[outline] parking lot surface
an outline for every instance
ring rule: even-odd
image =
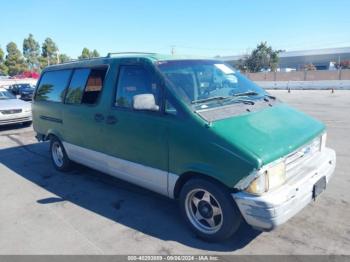
[[[48,143],[37,143],[33,129],[19,126],[0,127],[0,254],[183,254],[206,254],[210,253],[223,254],[350,254],[350,91],[337,91],[333,94],[329,91],[270,91],[278,98],[325,122],[328,128],[328,146],[335,149],[337,153],[337,169],[326,191],[313,203],[285,224],[273,231],[261,233],[243,224],[236,235],[225,243],[215,244],[203,242],[191,233],[181,219],[176,201],[171,200],[117,179],[85,167],[78,166],[70,173],[60,173],[54,170],[51,164],[48,152]]]

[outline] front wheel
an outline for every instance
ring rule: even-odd
[[[207,180],[195,178],[188,181],[183,187],[180,194],[180,206],[182,214],[190,228],[201,238],[207,241],[213,242],[226,240],[234,234],[238,229],[242,219],[241,215],[228,189],[218,183]]]

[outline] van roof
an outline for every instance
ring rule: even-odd
[[[153,62],[159,61],[172,60],[180,60],[203,59],[209,59],[202,57],[172,55],[160,54],[156,53],[136,52],[120,52],[118,53],[108,53],[107,56],[103,57],[75,60],[59,64],[51,65],[45,68],[45,70],[64,68],[78,67],[89,66],[94,66],[104,64],[109,64],[111,61],[116,60],[124,59],[133,58],[147,59]]]

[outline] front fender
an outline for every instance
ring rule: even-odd
[[[177,167],[175,171],[171,170],[169,172],[181,175],[191,173],[202,174],[218,181],[230,188],[234,187],[238,181],[247,176],[254,170],[255,163],[252,162],[243,158],[238,154],[234,154],[222,147],[212,144],[206,144],[205,151],[204,153],[203,150],[199,151],[195,148],[192,149],[190,154],[186,154],[186,158],[178,155],[172,160],[173,166]]]

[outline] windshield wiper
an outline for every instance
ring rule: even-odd
[[[276,100],[276,97],[268,94],[266,94],[265,97],[267,97],[271,99]]]
[[[249,96],[256,96],[260,94],[254,91],[246,91],[248,92],[244,92],[231,95],[234,97]],[[265,94],[264,97],[270,98],[270,99],[274,100],[278,99],[276,97],[269,94]]]
[[[248,91],[246,92],[238,93],[231,95],[235,97],[244,96],[253,96],[260,95],[256,92],[252,91]]]
[[[237,103],[241,103],[253,105],[256,103],[250,100],[236,99],[232,99],[235,97],[233,96],[214,96],[216,97],[211,97],[203,99],[195,100],[190,103],[194,104],[203,103],[211,101],[220,100],[224,100],[228,99]]]
[[[215,97],[211,97],[203,99],[194,100],[190,103],[193,104],[195,104],[207,102],[217,100],[223,100],[231,97],[225,96],[213,96]]]
[[[232,96],[231,95],[231,100],[230,98],[229,102],[241,103],[245,104],[254,105],[255,103],[254,101],[245,99],[236,98]]]

